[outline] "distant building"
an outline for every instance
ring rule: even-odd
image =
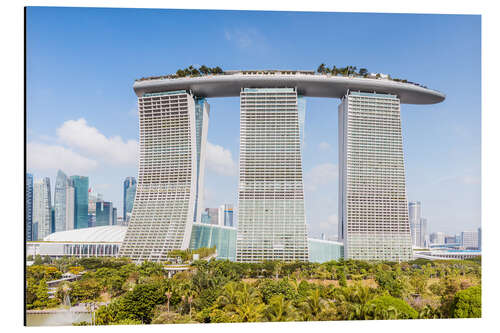
[[[88,227],[91,228],[96,226],[96,214],[94,213],[89,213],[88,216]]]
[[[112,225],[113,217],[113,207],[111,202],[102,201],[98,201],[97,203],[96,201],[96,222],[95,227],[102,226]]]
[[[65,231],[68,227],[72,225],[74,226],[74,189],[70,180],[65,173],[58,169],[55,186],[54,200],[55,216],[55,228],[54,232]],[[73,200],[68,200],[68,196]],[[67,219],[72,219],[68,222]],[[72,210],[73,212],[68,212]]]
[[[96,202],[101,201],[103,201],[103,195],[99,193],[95,192],[93,188],[89,188],[88,197],[88,213],[90,214],[94,214],[95,216],[96,210]]]
[[[115,207],[113,207],[112,218],[112,225],[117,225],[117,208]]]
[[[30,241],[33,240],[33,175],[29,173],[26,174],[25,205],[25,213],[26,241]]]
[[[445,244],[445,234],[442,232],[435,232],[430,235],[430,243],[435,245],[437,244],[442,245],[440,244]]]
[[[131,216],[136,192],[136,188],[137,184],[136,179],[133,177],[127,177],[124,182],[123,199],[123,217],[124,221],[129,221]]]
[[[89,226],[88,217],[88,206],[89,198],[88,194],[89,190],[89,181],[88,177],[75,175],[70,177],[70,178],[75,189],[75,194],[74,215],[75,225],[74,229],[86,228]]]
[[[64,230],[73,230],[75,226],[75,190],[70,180],[68,178],[68,182],[71,186],[66,187],[66,191],[65,200],[66,200],[65,207],[65,214],[66,212],[65,220],[66,226],[65,224]]]
[[[233,205],[231,204],[225,204],[220,207],[223,211],[223,225],[226,226],[233,227],[234,225],[233,218],[234,214]]]
[[[55,209],[52,205],[51,210],[51,224],[50,233],[54,233],[55,231]]]
[[[445,244],[453,244],[457,243],[456,236],[445,236],[444,243]]]
[[[477,249],[479,248],[479,244],[478,231],[463,231],[461,234],[461,246],[466,249]]]
[[[50,179],[47,177],[39,180],[34,181],[33,186],[33,222],[37,224],[37,228],[36,232],[37,236],[34,240],[42,239],[46,236],[50,234],[51,224],[51,198]]]
[[[482,231],[480,226],[478,229],[478,249],[481,250],[482,250]]]
[[[234,213],[232,204],[225,204],[215,208],[206,208],[204,212],[201,215],[201,223],[208,224],[216,225],[234,227],[233,216]]]
[[[421,248],[425,248],[429,246],[429,238],[427,224],[427,219],[421,217],[421,201],[413,201],[408,203],[409,211],[409,219],[410,227],[412,242],[413,247]]]

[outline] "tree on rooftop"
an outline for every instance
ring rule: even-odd
[[[210,69],[207,66],[203,65],[201,66],[200,66],[199,70],[202,75],[206,75],[209,74]]]
[[[323,62],[322,65],[321,63],[317,69],[317,72],[323,74],[321,73],[325,73],[325,65]]]

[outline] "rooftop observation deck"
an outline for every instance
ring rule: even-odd
[[[133,87],[136,94],[140,97],[146,93],[150,93],[180,90],[189,90],[197,97],[224,97],[239,96],[242,88],[296,88],[300,95],[312,97],[342,98],[348,90],[355,91],[396,94],[400,100],[402,104],[433,104],[441,102],[445,99],[445,95],[440,92],[412,82],[401,82],[386,78],[377,78],[373,74],[368,77],[352,76],[336,76],[329,74],[320,74],[310,71],[293,70],[288,71],[266,70],[250,70],[248,71],[226,71],[221,74],[214,74],[192,77],[178,77],[172,75],[144,78],[135,81]]]

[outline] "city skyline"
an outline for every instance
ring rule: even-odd
[[[401,113],[407,184],[408,200],[420,200],[424,205],[430,231],[458,232],[480,226],[480,139],[479,48],[474,46],[450,60],[451,64],[443,65],[449,48],[456,50],[458,41],[445,34],[460,21],[464,33],[460,42],[479,43],[480,17],[444,15],[426,15],[306,13],[272,13],[234,12],[246,28],[236,29],[235,19],[222,12],[180,11],[161,10],[157,13],[139,9],[138,20],[150,19],[155,22],[169,15],[185,15],[188,25],[199,15],[203,13],[227,23],[220,29],[210,27],[209,31],[218,37],[216,45],[229,50],[230,58],[224,57],[217,63],[217,52],[209,52],[203,56],[190,56],[191,46],[182,42],[175,59],[163,60],[153,57],[151,63],[138,63],[136,58],[118,62],[100,74],[101,83],[81,72],[77,73],[81,80],[77,91],[87,93],[91,100],[70,110],[65,109],[66,97],[62,101],[44,100],[61,89],[74,97],[78,97],[51,79],[43,89],[38,84],[46,71],[41,65],[54,70],[54,64],[40,48],[44,41],[63,52],[68,66],[77,59],[68,55],[62,43],[72,44],[52,29],[59,29],[62,24],[68,25],[78,36],[83,33],[68,21],[84,12],[91,15],[80,24],[84,27],[91,23],[106,27],[97,9],[54,9],[67,13],[61,23],[52,22],[46,27],[39,26],[41,15],[55,15],[40,8],[31,9],[27,38],[33,38],[33,54],[28,53],[28,87],[28,171],[38,176],[47,175],[54,180],[56,171],[43,156],[35,156],[35,150],[48,157],[55,151],[74,157],[67,169],[88,167],[88,171],[60,169],[69,174],[89,175],[92,186],[118,207],[122,207],[121,183],[125,177],[138,175],[133,160],[137,161],[138,129],[133,92],[130,86],[132,80],[143,76],[172,73],[191,64],[221,65],[224,69],[259,68],[300,68],[313,70],[322,62],[365,66],[371,71],[387,73],[414,81],[445,92],[448,98],[445,102],[422,111],[408,104]],[[393,52],[414,52],[406,62],[380,59],[381,52],[377,53],[381,39],[366,41],[366,45],[359,47],[346,40],[351,47],[317,49],[303,39],[304,47],[312,47],[318,55],[305,57],[300,49],[297,55],[284,58],[275,51],[278,46],[288,47],[289,40],[279,44],[276,34],[265,30],[274,18],[295,29],[299,18],[318,27],[333,29],[337,24],[325,22],[327,17],[335,17],[345,23],[348,17],[361,21],[390,21],[381,25],[402,24],[405,19],[422,26],[428,23],[439,28],[430,46],[413,34],[407,39],[424,43],[433,58],[413,48],[404,40]],[[336,115],[333,111],[339,102],[307,98],[308,107],[303,158],[306,216],[309,236],[334,235],[337,229],[337,160]],[[208,134],[205,207],[215,207],[225,202],[236,203],[239,153],[239,120],[237,100],[212,98],[208,101],[216,111],[211,114]],[[128,10],[105,11],[112,21],[129,16]],[[458,85],[450,79],[456,70],[469,79]],[[109,27],[109,34],[99,37],[90,30],[93,39],[101,42],[115,32]],[[373,50],[368,57],[360,56],[363,46]],[[65,67],[58,72],[65,79],[71,70]],[[55,41],[47,41],[45,33],[56,33]],[[118,40],[119,50],[126,48],[125,41]],[[90,45],[89,37],[83,36],[83,45]],[[173,28],[166,23],[161,23],[166,32]],[[111,56],[112,50],[105,48],[105,56]],[[125,67],[129,68],[128,74],[119,74]],[[199,32],[194,26],[187,33]],[[354,35],[362,33],[359,29],[351,31]],[[88,68],[93,64],[89,61],[82,65]],[[82,143],[81,138],[88,138],[89,144]],[[459,63],[468,63],[466,67],[457,67]],[[102,114],[103,107],[111,112]],[[464,94],[465,89],[476,93]],[[318,33],[320,37],[328,39],[326,35]],[[45,111],[46,119],[40,118]]]

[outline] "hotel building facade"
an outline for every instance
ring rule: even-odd
[[[344,243],[344,256],[350,259],[403,261],[411,259],[412,253],[404,168],[400,112],[400,104],[430,104],[443,102],[445,95],[417,84],[398,82],[385,78],[342,77],[305,71],[228,71],[221,74],[192,77],[171,76],[144,78],[133,83],[138,99],[140,130],[140,156],[137,189],[129,227],[120,250],[120,255],[130,257],[136,262],[166,260],[171,250],[188,248],[194,222],[201,223],[205,152],[209,110],[206,98],[240,96],[240,148],[236,251],[236,262],[256,262],[265,260],[308,261],[309,257],[304,201],[302,151],[305,115],[305,96],[340,98],[339,119],[339,240]]]

